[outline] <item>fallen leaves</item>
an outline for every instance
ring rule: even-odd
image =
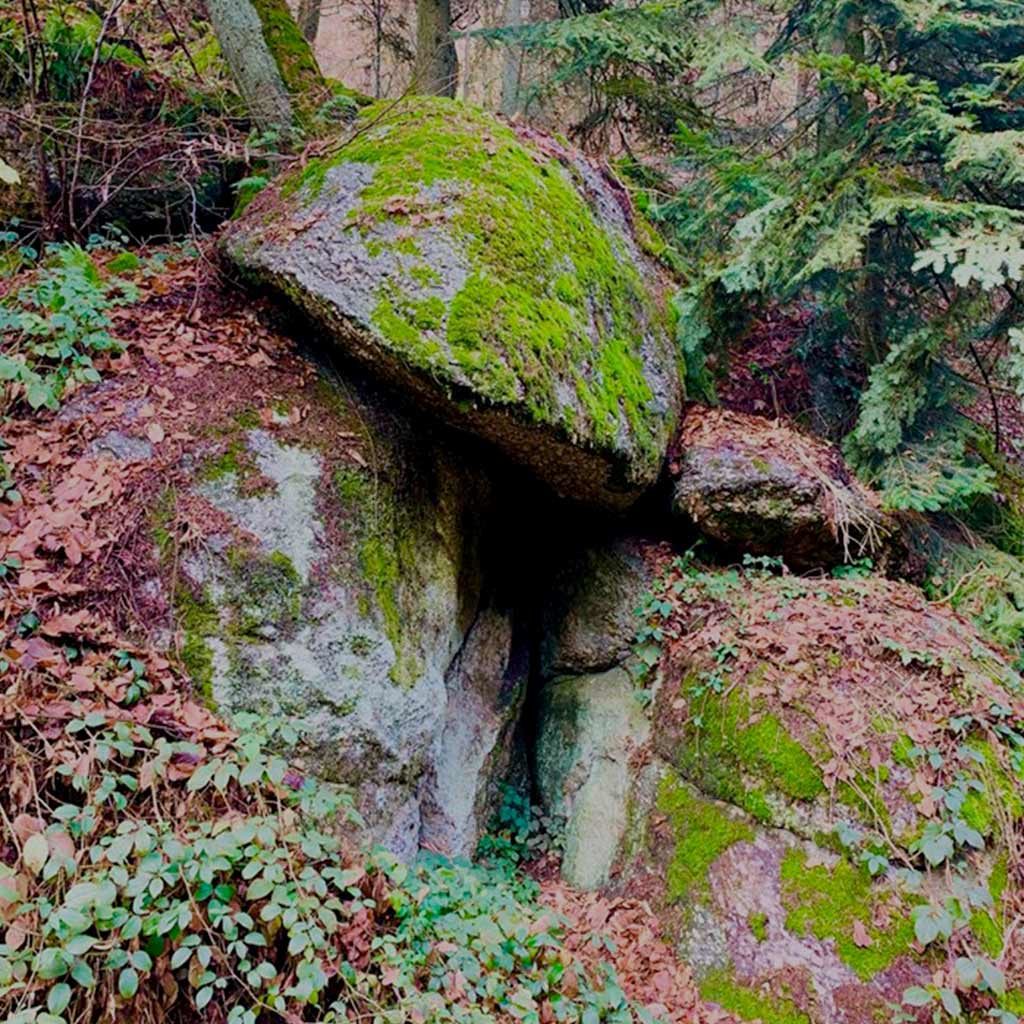
[[[610,962],[627,997],[643,1006],[658,1019],[669,1024],[724,1024],[735,1020],[732,1014],[702,1001],[690,969],[680,961],[672,947],[661,938],[662,926],[650,906],[642,900],[612,897],[595,892],[581,892],[564,885],[554,872],[541,881],[541,900],[565,921],[564,948],[570,959],[562,979],[562,989],[568,993],[577,975],[571,963],[577,963],[587,970],[596,971],[601,961]],[[603,941],[593,941],[597,933]]]

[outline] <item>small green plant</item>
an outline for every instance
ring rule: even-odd
[[[37,272],[34,280],[19,290],[14,300],[0,308],[0,381],[7,382],[8,401],[22,399],[32,408],[57,408],[70,385],[96,382],[101,378],[92,360],[96,354],[119,351],[120,345],[110,332],[109,310],[118,303],[136,300],[135,287],[117,278],[104,278],[86,251],[76,245],[53,246],[50,262]]]
[[[389,875],[392,882],[391,906],[399,921],[393,931],[375,940],[374,953],[408,1018],[440,1024],[491,1024],[497,1018],[539,1024],[546,1009],[565,1024],[654,1024],[650,1012],[629,1003],[609,965],[590,973],[575,966],[571,989],[562,944],[563,921],[549,909],[539,906],[537,884],[517,874],[507,861],[473,865],[429,855],[409,870],[393,862]]]
[[[483,861],[512,868],[535,859],[548,852],[560,848],[564,822],[547,814],[531,803],[527,795],[513,786],[505,784],[502,790],[502,797],[490,829],[482,838],[478,846],[477,855]]]
[[[836,579],[865,579],[870,577],[874,570],[874,561],[870,558],[864,557],[842,565],[835,566],[831,571],[830,575]]]

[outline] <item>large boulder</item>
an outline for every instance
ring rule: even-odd
[[[496,606],[484,596],[484,524],[495,521],[495,494],[467,459],[434,431],[381,400],[366,382],[310,372],[300,364],[299,379],[262,369],[249,393],[257,404],[242,405],[234,387],[195,394],[207,420],[203,432],[188,443],[182,465],[156,503],[153,529],[161,567],[155,582],[168,598],[172,643],[207,701],[230,719],[245,711],[287,721],[297,734],[291,757],[316,777],[350,787],[370,838],[409,860],[422,844],[456,856],[472,853],[512,756],[511,734],[525,693],[526,665],[511,606]],[[155,447],[145,438],[130,438],[131,426],[98,437],[96,450],[143,465]]]
[[[1024,776],[1013,738],[1024,717],[1021,681],[1003,653],[985,641],[974,627],[944,607],[929,605],[915,588],[878,579],[808,580],[752,574],[695,574],[672,582],[678,616],[671,625],[686,641],[668,645],[653,715],[652,746],[668,767],[648,843],[653,862],[668,881],[668,901],[689,909],[680,914],[683,947],[708,951],[707,933],[722,937],[705,970],[711,986],[722,984],[726,1005],[740,1010],[742,990],[770,991],[816,1022],[866,1022],[910,985],[927,983],[936,957],[914,943],[913,906],[924,901],[938,906],[966,889],[947,875],[948,864],[973,883],[978,904],[965,907],[963,949],[1002,952],[1007,909],[1018,897],[999,879],[1024,809]],[[897,869],[919,869],[927,880],[914,886]]]
[[[837,450],[786,425],[743,413],[692,405],[684,417],[673,467],[675,479],[674,510],[710,537],[728,547],[757,555],[782,556],[793,568],[808,569],[868,557],[877,559],[884,552],[890,528],[874,495],[854,479]]]
[[[1024,818],[1024,763],[1021,759],[1024,686],[1005,654],[949,608],[928,603],[916,588],[876,577],[819,579],[708,569],[674,558],[664,562],[648,609],[650,633],[663,648],[655,671],[630,692],[624,673],[552,683],[544,693],[537,751],[540,790],[552,808],[564,808],[569,839],[584,830],[601,869],[580,873],[577,859],[567,858],[566,869],[580,884],[616,884],[649,895],[700,982],[703,995],[745,1018],[815,1024],[869,1024],[899,1005],[907,987],[931,985],[949,950],[1003,965],[1009,989],[1022,987],[1024,967],[1011,955],[1014,917],[1023,895],[1013,853]],[[1015,998],[981,986],[963,994],[980,1008],[1016,1005]],[[647,721],[636,722],[637,699],[654,689]],[[951,946],[942,945],[950,905]],[[969,984],[949,976],[942,983],[956,988]]]
[[[679,413],[681,380],[655,265],[640,251],[628,196],[609,176],[553,140],[518,131],[473,108],[444,99],[419,98],[367,107],[348,136],[258,197],[225,237],[226,252],[250,278],[295,302],[326,338],[446,420],[493,442],[563,495],[618,507],[626,505],[657,478]]]

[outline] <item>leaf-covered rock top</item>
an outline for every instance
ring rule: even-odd
[[[676,513],[693,522],[703,533],[730,548],[758,555],[782,555],[789,565],[803,570],[863,558],[884,561],[895,525],[883,515],[877,497],[853,477],[837,449],[786,424],[735,411],[693,405],[686,412],[676,444],[674,505]]]
[[[487,437],[567,496],[623,506],[657,477],[677,415],[681,383],[655,270],[637,244],[628,197],[616,183],[585,160],[544,137],[521,138],[512,128],[473,108],[441,99],[418,99],[409,103],[369,106],[329,154],[309,161],[256,201],[227,236],[227,252],[249,275],[288,296],[343,348],[451,422]]]
[[[682,639],[668,644],[655,730],[658,750],[708,795],[734,803],[764,822],[791,827],[812,839],[824,822],[810,806],[829,802],[832,820],[844,817],[874,831],[891,847],[930,859],[922,844],[930,823],[949,825],[950,844],[971,847],[960,824],[986,836],[995,835],[997,808],[1015,818],[1024,814],[1024,765],[1017,751],[1024,721],[1024,687],[1002,651],[986,642],[972,625],[943,606],[931,604],[911,585],[876,578],[808,579],[749,571],[682,575],[671,585],[670,629]]]

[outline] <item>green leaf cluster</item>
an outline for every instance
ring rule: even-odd
[[[32,408],[57,409],[68,389],[76,385],[99,382],[100,376],[93,362],[95,355],[120,352],[121,346],[111,332],[110,309],[119,304],[136,300],[136,290],[128,281],[103,276],[86,250],[75,245],[52,246],[47,263],[13,298],[0,306],[0,381],[4,382],[7,404],[23,400]]]

